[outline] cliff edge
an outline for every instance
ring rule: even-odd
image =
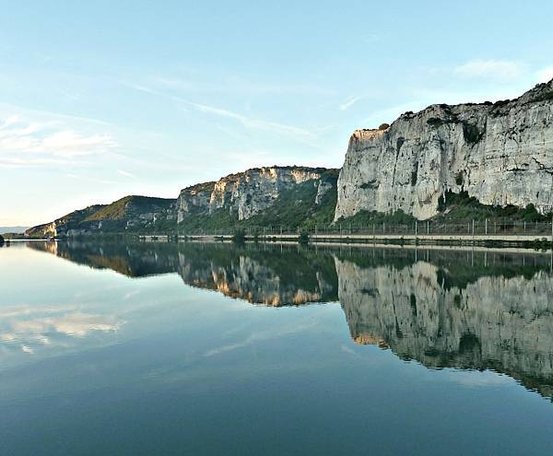
[[[493,103],[449,105],[433,105],[417,113],[408,112],[403,114],[385,130],[356,130],[351,137],[344,164],[339,176],[337,203],[334,220],[352,216],[363,210],[390,213],[400,210],[419,219],[427,219],[437,214],[439,201],[448,191],[455,193],[465,192],[483,204],[503,207],[511,205],[523,208],[532,203],[541,214],[553,212],[553,80],[546,84],[540,84],[517,99]]]

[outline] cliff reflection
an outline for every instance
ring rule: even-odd
[[[549,255],[535,253],[513,254],[491,252],[391,249],[308,249],[295,246],[251,245],[240,247],[222,244],[93,244],[75,242],[54,244],[29,244],[33,248],[44,250],[75,262],[97,268],[109,268],[132,277],[178,272],[187,285],[215,290],[228,296],[271,306],[297,305],[315,302],[340,301],[353,339],[360,344],[371,344],[390,349],[403,360],[415,360],[430,368],[492,369],[511,376],[527,387],[547,397],[553,397],[553,281]]]
[[[422,261],[401,269],[385,266],[370,269],[358,267],[355,263],[336,259],[339,282],[339,297],[346,316],[352,337],[358,342],[388,346],[400,357],[407,360],[414,359],[431,368],[451,367],[475,369],[492,369],[514,377],[530,388],[538,390],[545,396],[551,397],[553,392],[553,280],[548,272],[538,271],[530,278],[519,276],[508,278],[502,275],[484,276],[462,286],[447,286],[440,267]]]
[[[154,243],[112,244],[91,243],[74,241],[61,243],[42,243],[32,242],[28,244],[31,248],[47,251],[65,259],[99,269],[110,269],[130,277],[142,277],[177,272],[187,285],[218,291],[230,297],[243,299],[252,303],[276,306],[304,304],[310,302],[320,302],[337,301],[337,279],[333,256],[326,254],[320,255],[316,252],[295,247],[255,246],[237,246],[230,244],[180,244]]]

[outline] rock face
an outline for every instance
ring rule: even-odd
[[[420,219],[427,219],[437,214],[439,200],[448,190],[455,193],[466,192],[483,204],[503,207],[509,205],[523,207],[533,203],[540,213],[553,212],[553,80],[546,84],[540,84],[516,100],[481,104],[433,105],[418,113],[405,113],[386,130],[358,130],[353,133],[338,181],[338,197],[334,220],[351,216],[362,210],[390,213],[401,210]]]
[[[219,180],[186,188],[182,190],[177,201],[177,219],[179,223],[192,216],[200,214],[209,215],[221,210],[241,221],[248,219],[273,205],[283,193],[301,184],[309,182],[317,189],[315,203],[319,205],[325,193],[336,187],[331,178],[338,171],[321,168],[291,167],[276,167],[253,168],[244,172],[230,175]]]

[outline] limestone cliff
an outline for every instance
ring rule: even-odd
[[[285,193],[295,189],[302,185],[313,190],[308,194],[313,200],[313,205],[320,205],[325,194],[336,188],[336,178],[337,170],[329,170],[322,168],[292,167],[280,167],[275,166],[251,169],[244,172],[226,176],[217,181],[193,186],[182,190],[177,201],[177,221],[181,223],[191,217],[201,215],[213,215],[217,213],[224,213],[232,219],[240,221],[249,219],[274,205]]]
[[[503,207],[509,205],[524,207],[532,203],[541,214],[553,211],[553,80],[546,84],[540,84],[516,100],[481,104],[433,105],[415,114],[409,112],[402,115],[386,130],[357,130],[352,135],[338,182],[338,197],[334,220],[351,216],[363,210],[389,213],[401,210],[420,219],[427,219],[437,214],[439,200],[448,190],[455,193],[466,192],[483,204]]]

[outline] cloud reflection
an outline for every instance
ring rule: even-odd
[[[105,333],[118,331],[125,322],[112,315],[103,315],[81,312],[75,309],[49,307],[41,309],[19,306],[0,310],[0,344],[9,351],[16,349],[28,354],[34,354],[40,348],[47,346],[68,346],[68,339],[83,338],[93,333]]]

